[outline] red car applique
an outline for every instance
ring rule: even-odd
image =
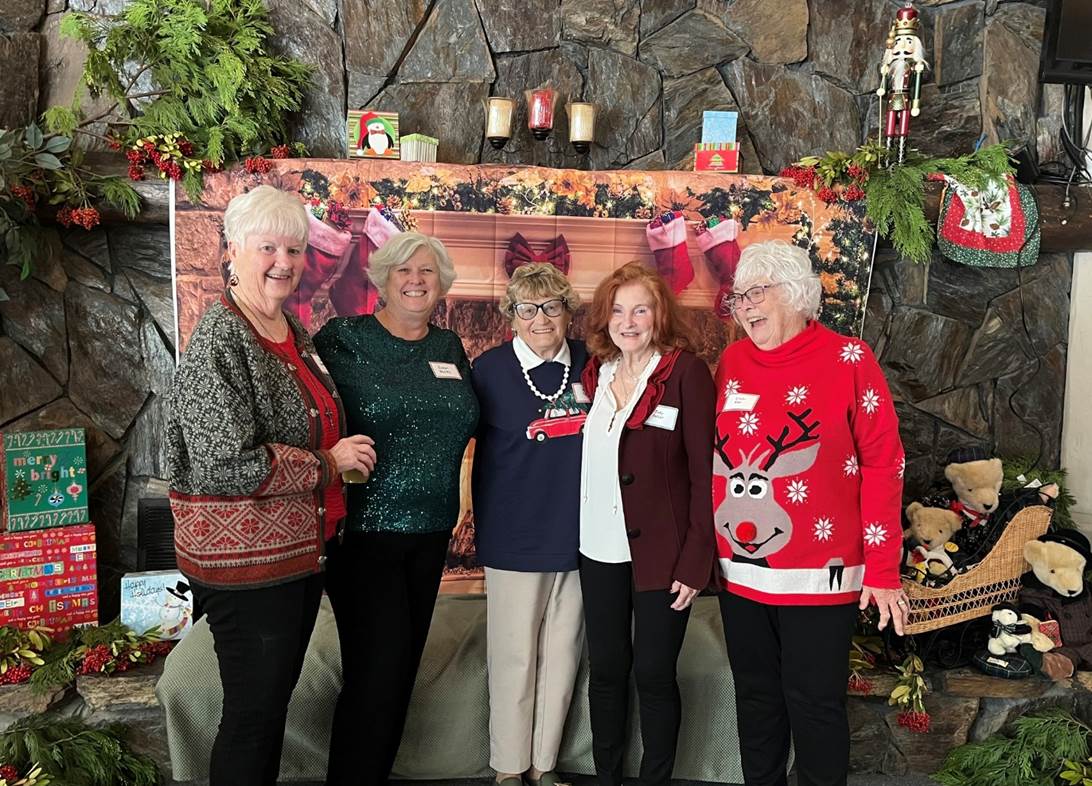
[[[584,411],[580,413],[550,418],[542,418],[532,421],[527,428],[526,432],[527,438],[542,442],[549,438],[554,438],[575,435],[582,432],[587,415]]]

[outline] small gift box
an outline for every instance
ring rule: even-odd
[[[730,173],[736,173],[739,169],[738,149],[736,143],[696,143],[695,148],[695,160],[694,171],[716,171]]]
[[[428,162],[436,162],[438,139],[423,134],[415,133],[401,137],[401,160],[405,161]]]

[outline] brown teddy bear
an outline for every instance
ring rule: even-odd
[[[1043,656],[1042,671],[1053,679],[1063,679],[1071,676],[1075,668],[1092,668],[1092,593],[1085,591],[1083,576],[1085,568],[1092,557],[1092,549],[1087,538],[1077,530],[1062,529],[1028,542],[1024,548],[1024,555],[1033,570],[1023,575],[1019,599],[1022,606],[1035,609],[1038,619],[1052,618],[1058,622],[1062,645]]]
[[[990,515],[998,508],[1003,477],[1003,465],[1001,459],[990,456],[985,450],[977,448],[966,448],[952,451],[944,471],[945,476],[951,484],[956,498],[951,504],[951,509],[964,517],[966,526],[973,529],[986,523]]]
[[[918,582],[932,586],[945,584],[955,573],[949,551],[954,548],[950,542],[952,535],[962,528],[962,516],[947,508],[925,506],[918,502],[912,502],[905,511],[909,526],[904,533],[905,565],[911,569],[907,573]]]

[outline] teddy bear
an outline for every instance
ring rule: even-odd
[[[958,569],[964,569],[984,558],[1000,535],[999,527],[990,527],[990,515],[999,508],[1001,487],[1003,480],[1003,464],[999,458],[991,457],[985,450],[978,448],[963,448],[951,452],[944,470],[945,477],[951,485],[954,496],[949,502],[949,508],[961,517],[963,525],[952,541],[959,547],[958,556],[953,559]]]
[[[1032,570],[1023,575],[1019,599],[1022,605],[1039,609],[1036,616],[1042,619],[1050,618],[1058,622],[1061,645],[1043,655],[1042,671],[1054,680],[1070,677],[1076,668],[1092,668],[1092,593],[1085,591],[1083,576],[1085,568],[1092,556],[1092,549],[1087,538],[1076,529],[1058,529],[1025,544],[1024,555]]]
[[[1032,644],[1032,628],[1027,622],[1023,621],[1017,607],[1010,603],[1002,603],[994,606],[991,612],[992,627],[987,646],[988,651],[995,656],[1001,656],[1016,653],[1020,644]]]
[[[909,526],[904,534],[905,565],[910,569],[907,573],[917,581],[930,586],[944,585],[955,573],[952,559],[949,553],[951,536],[962,527],[962,520],[959,514],[947,508],[925,506],[919,502],[912,502],[905,511]]]

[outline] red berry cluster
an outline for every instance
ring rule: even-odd
[[[13,196],[23,201],[29,211],[35,210],[36,206],[36,195],[32,188],[22,185],[16,185],[11,188],[11,192]]]
[[[842,192],[842,199],[848,202],[859,201],[865,197],[865,192],[857,183],[853,183]]]
[[[10,783],[19,779],[20,775],[18,770],[14,765],[8,764],[0,765],[0,779],[4,780]]]
[[[872,690],[874,686],[871,681],[857,674],[851,674],[848,680],[848,691],[860,694],[869,694]]]
[[[177,181],[182,178],[186,169],[200,168],[202,163],[192,159],[195,146],[178,132],[170,134],[152,136],[137,140],[125,154],[129,164],[128,175],[131,180],[138,181],[144,179],[146,167],[153,166],[159,170],[161,178],[168,178]]]
[[[143,654],[149,663],[160,657],[164,657],[172,651],[174,643],[166,641],[148,641],[140,644],[139,649]]]
[[[868,180],[869,174],[867,170],[856,163],[852,163],[847,168],[847,174],[855,181],[859,183],[864,182]]]
[[[86,652],[76,671],[77,674],[82,675],[98,673],[106,671],[114,659],[109,647],[103,643],[89,648]]]
[[[269,172],[273,166],[271,161],[261,156],[248,157],[244,162],[244,167],[246,172],[252,174],[263,174]]]
[[[11,685],[26,683],[30,678],[32,671],[31,667],[25,663],[21,663],[10,667],[0,676],[0,685]]]
[[[910,710],[905,710],[897,716],[897,724],[913,733],[928,733],[930,729],[931,718],[927,712],[922,712]]]
[[[813,167],[788,166],[782,169],[779,173],[781,177],[791,178],[797,187],[805,188],[809,188],[813,187],[816,181],[816,173]]]
[[[89,230],[100,223],[101,216],[99,212],[96,208],[88,206],[73,208],[69,206],[65,206],[58,211],[56,217],[57,222],[65,227],[80,226],[87,230]]]
[[[292,149],[289,145],[284,144],[282,145],[274,146],[271,150],[271,156],[275,159],[285,159],[293,157]]]

